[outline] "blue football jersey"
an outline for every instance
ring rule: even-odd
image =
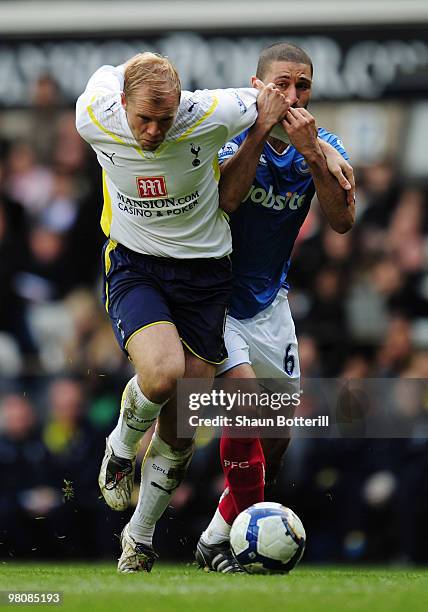
[[[315,193],[315,187],[307,164],[303,156],[291,145],[281,154],[277,153],[267,142],[260,157],[255,177],[251,188],[238,209],[230,217],[233,244],[232,261],[235,282],[229,313],[238,320],[252,317],[270,305],[274,300],[282,285],[287,287],[286,279],[290,264],[290,257],[296,238],[309,210],[311,201]],[[224,145],[219,153],[219,162],[221,163],[236,153],[246,136],[247,130]],[[349,159],[341,141],[337,136],[320,127],[318,136],[328,142],[340,152],[345,159]]]

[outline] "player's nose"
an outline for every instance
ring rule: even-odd
[[[296,87],[292,84],[290,84],[285,93],[286,97],[289,99],[291,107],[292,106],[294,106],[298,100],[297,91]]]
[[[147,124],[146,128],[146,132],[148,136],[154,137],[159,136],[161,133],[160,126],[159,122],[155,121],[151,121]]]

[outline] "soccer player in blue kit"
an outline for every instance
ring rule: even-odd
[[[301,48],[288,43],[276,43],[262,51],[252,83],[257,88],[257,79],[275,86],[288,98],[290,106],[282,124],[289,138],[289,145],[272,137],[266,128],[264,114],[260,113],[255,124],[225,144],[218,155],[221,165],[220,205],[230,216],[233,243],[232,264],[234,275],[234,287],[225,329],[225,341],[228,352],[228,359],[217,368],[217,375],[234,378],[287,378],[298,387],[300,376],[297,340],[287,297],[287,278],[293,246],[316,193],[321,208],[332,228],[341,234],[351,230],[355,216],[354,185],[352,167],[347,168],[348,181],[338,182],[328,170],[323,152],[330,145],[338,151],[338,163],[349,158],[339,138],[323,128],[317,129],[314,118],[307,110],[311,92],[313,69],[311,59]],[[223,436],[220,445],[221,461],[226,480],[226,486],[214,516],[197,544],[196,559],[201,566],[225,573],[240,570],[230,553],[229,536],[231,526],[238,513],[254,503],[263,501],[266,469],[266,485],[275,482],[289,439],[273,440],[250,438],[240,439]]]

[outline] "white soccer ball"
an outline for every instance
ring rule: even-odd
[[[305,548],[306,538],[305,530],[298,516],[290,509],[278,503],[270,502],[261,502],[251,506],[237,516],[231,528],[230,541],[232,551],[236,559],[243,569],[250,573],[287,573],[293,569],[302,557]]]

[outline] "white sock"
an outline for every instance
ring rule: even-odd
[[[230,540],[230,534],[231,526],[225,521],[218,508],[217,508],[215,513],[211,521],[205,531],[203,532],[201,537],[204,543],[211,545],[218,544],[222,542]],[[220,501],[225,494],[228,494],[228,489],[222,494]]]
[[[137,541],[151,546],[155,525],[164,512],[170,501],[172,493],[179,485],[183,479],[193,454],[193,445],[183,450],[176,450],[163,441],[155,431],[145,457],[141,474],[141,483],[138,503],[129,525],[129,533]]]
[[[110,435],[109,440],[115,455],[123,458],[132,459],[136,456],[137,446],[143,435],[150,427],[157,418],[162,407],[166,402],[159,404],[152,402],[144,395],[139,386],[137,380],[137,374],[127,384],[122,395],[121,410],[117,425]]]

